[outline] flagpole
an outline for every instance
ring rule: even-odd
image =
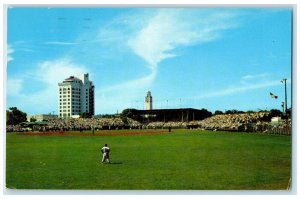
[[[287,113],[287,97],[286,84],[286,80],[288,79],[285,78],[281,80],[281,83],[284,83],[284,87],[285,91],[284,89],[285,93],[285,105],[284,103],[285,109],[285,116]]]

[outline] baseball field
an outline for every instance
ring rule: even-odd
[[[12,189],[57,189],[102,190],[286,190],[291,176],[291,136],[248,133],[218,132],[194,130],[172,130],[171,134],[164,130],[120,130],[118,131],[97,131],[94,135],[90,132],[48,133],[29,133],[25,134],[11,133],[6,133],[6,187]],[[110,156],[111,164],[102,164],[100,148],[107,143],[111,150]]]

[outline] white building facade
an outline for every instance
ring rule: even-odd
[[[51,119],[57,118],[57,115],[51,114],[36,114],[32,115],[28,115],[27,117],[27,121],[29,122],[33,119],[38,122],[39,122]]]
[[[58,116],[61,118],[74,118],[78,117],[81,113],[88,113],[94,116],[94,86],[92,82],[93,81],[89,81],[89,73],[80,76],[80,78],[72,76],[66,79],[62,82],[58,84],[59,88]]]
[[[153,105],[151,93],[152,92],[148,91],[146,97],[145,98],[144,109],[147,110],[152,110],[153,109]]]

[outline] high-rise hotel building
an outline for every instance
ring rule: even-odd
[[[89,73],[80,76],[80,78],[71,76],[60,83],[58,83],[59,89],[58,116],[62,118],[78,117],[81,113],[89,113],[94,116],[94,86],[92,82],[93,81],[89,81]]]

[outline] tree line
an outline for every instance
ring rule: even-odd
[[[6,110],[6,124],[9,125],[16,125],[27,121],[27,115],[26,113],[21,111],[22,110],[17,109],[17,107],[10,107],[9,110]]]

